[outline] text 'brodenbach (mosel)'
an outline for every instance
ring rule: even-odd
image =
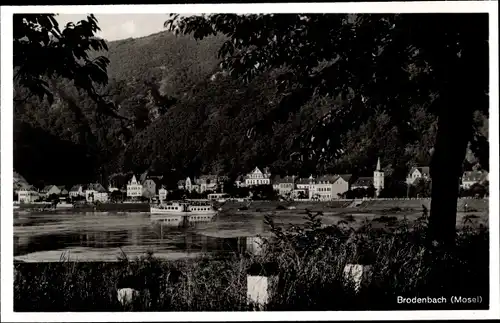
[[[459,296],[451,296],[449,299],[445,297],[418,297],[406,298],[402,296],[397,296],[397,304],[447,304],[448,302],[452,304],[478,304],[483,302],[482,296],[467,297]]]

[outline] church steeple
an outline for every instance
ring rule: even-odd
[[[381,170],[380,161],[380,157],[379,157],[377,162],[376,171],[380,171]]]

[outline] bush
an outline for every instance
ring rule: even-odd
[[[489,302],[489,232],[484,226],[474,227],[466,225],[458,231],[455,248],[446,250],[426,246],[427,215],[412,223],[402,221],[393,229],[375,229],[368,223],[355,230],[344,223],[332,226],[323,226],[320,215],[308,212],[304,226],[293,225],[286,229],[275,224],[271,216],[264,216],[273,236],[263,239],[265,253],[255,256],[235,254],[225,259],[207,256],[194,260],[171,262],[159,260],[150,253],[131,261],[124,253],[117,263],[74,263],[64,259],[59,263],[15,263],[14,301],[15,311],[112,311],[129,310],[152,311],[221,311],[248,310],[246,303],[246,269],[272,263],[277,269],[279,279],[277,292],[273,294],[266,310],[355,310],[486,309]],[[484,298],[481,304],[402,305],[395,302],[396,296],[451,296],[451,295],[474,296],[480,295]],[[345,264],[364,264],[373,266],[372,281],[357,292],[342,278]],[[142,290],[129,306],[122,306],[116,298],[116,288],[128,281]]]

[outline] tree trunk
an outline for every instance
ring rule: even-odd
[[[447,246],[453,245],[455,241],[456,228],[457,201],[459,194],[459,181],[463,171],[462,166],[466,153],[467,146],[472,132],[473,113],[470,106],[464,106],[462,102],[458,102],[461,96],[457,94],[455,98],[446,102],[441,106],[438,123],[438,129],[434,153],[432,157],[430,169],[430,173],[432,181],[431,200],[431,206],[429,222],[429,243]]]

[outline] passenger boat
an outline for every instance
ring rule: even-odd
[[[161,215],[161,219],[170,219],[170,222],[177,223],[182,223],[185,217],[188,222],[209,221],[218,213],[211,203],[207,201],[184,201],[182,202],[170,202],[164,203],[150,207],[150,213],[157,218]]]

